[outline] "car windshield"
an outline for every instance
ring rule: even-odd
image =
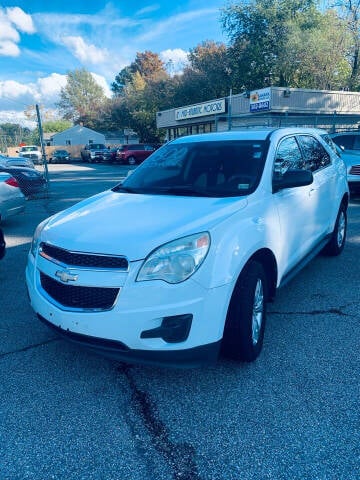
[[[22,147],[21,151],[24,152],[33,151],[37,151],[37,147],[32,147],[28,146],[30,147]]]
[[[104,149],[106,148],[104,144],[91,144],[90,147],[92,149]]]
[[[247,195],[255,190],[261,178],[266,154],[264,141],[230,141],[213,141],[197,143],[193,142],[185,143],[169,143],[156,151],[129,176],[125,180],[122,184],[116,186],[113,190],[135,193],[147,193],[151,194],[222,197]]]

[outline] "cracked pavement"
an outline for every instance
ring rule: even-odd
[[[223,359],[212,367],[182,370],[127,365],[100,357],[56,336],[37,320],[28,303],[23,272],[34,227],[44,218],[84,197],[110,187],[127,172],[125,166],[79,165],[75,168],[50,165],[51,185],[48,197],[29,200],[25,214],[3,224],[8,247],[6,256],[0,263],[0,479],[5,480],[265,480],[357,480],[360,476],[360,388],[359,384],[360,318],[360,197],[354,198],[350,204],[348,241],[343,254],[337,258],[317,257],[293,280],[279,291],[274,303],[269,305],[264,351],[254,364],[239,364]]]

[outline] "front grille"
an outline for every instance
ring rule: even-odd
[[[360,165],[354,165],[356,166],[352,166],[349,173],[353,175],[360,175]]]
[[[78,286],[63,284],[40,272],[40,277],[41,285],[45,292],[59,304],[68,308],[107,310],[112,308],[116,300],[119,290],[118,288],[106,288],[92,287]]]
[[[93,254],[87,253],[73,252],[45,243],[41,243],[41,250],[44,254],[52,259],[67,265],[81,267],[104,268],[126,270],[128,269],[128,260],[124,257]]]

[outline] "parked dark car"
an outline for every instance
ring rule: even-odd
[[[2,229],[0,227],[0,259],[2,259],[4,257],[5,253],[5,249],[6,245]]]
[[[108,148],[106,152],[105,150],[100,159],[100,161],[103,163],[116,163],[117,159],[117,153],[120,147],[111,147],[113,148]]]
[[[131,165],[140,164],[156,150],[156,146],[149,144],[128,144],[120,147],[117,151],[117,162],[126,164]]]
[[[71,155],[67,150],[63,149],[58,149],[60,150],[54,150],[49,158],[49,163],[67,163],[71,161]]]
[[[44,190],[46,186],[46,179],[41,173],[36,170],[31,168],[15,166],[11,167],[6,167],[0,166],[0,172],[4,172],[8,173],[14,177],[17,181],[22,192],[26,196],[32,195],[38,193]]]

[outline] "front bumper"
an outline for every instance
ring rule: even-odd
[[[65,339],[70,341],[106,357],[132,364],[138,364],[173,367],[178,368],[195,367],[203,365],[208,365],[216,362],[220,349],[221,343],[220,341],[210,344],[183,350],[164,351],[160,351],[129,349],[126,345],[118,341],[110,340],[101,338],[93,337],[64,330],[56,326],[38,314],[38,318],[47,326]]]
[[[230,285],[207,289],[190,279],[180,284],[170,285],[160,281],[135,282],[136,276],[142,262],[134,262],[126,273],[82,270],[78,270],[79,282],[87,286],[91,285],[109,287],[119,286],[120,291],[112,308],[95,311],[66,308],[56,302],[43,290],[40,278],[40,271],[55,280],[59,266],[39,256],[36,261],[30,253],[26,273],[26,279],[32,308],[43,322],[63,336],[103,355],[127,362],[181,367],[208,364],[216,361],[220,347],[229,298],[231,291]],[[188,329],[175,320],[191,318]],[[166,319],[170,319],[170,323],[166,324]]]

